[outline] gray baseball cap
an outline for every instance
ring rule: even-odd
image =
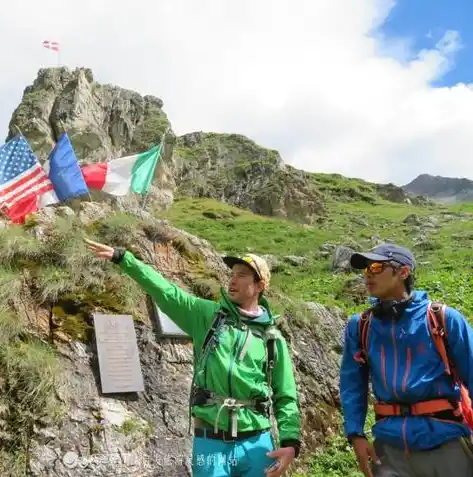
[[[350,262],[352,267],[355,269],[363,269],[367,267],[368,262],[394,262],[402,266],[408,266],[411,270],[415,270],[416,266],[415,258],[412,252],[408,249],[392,243],[385,243],[377,246],[369,252],[355,253],[351,256]]]

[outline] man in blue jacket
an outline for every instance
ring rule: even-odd
[[[359,315],[352,316],[346,325],[344,350],[340,374],[340,390],[345,432],[354,449],[361,471],[368,477],[473,477],[473,455],[471,451],[470,430],[458,409],[460,389],[446,373],[444,364],[433,343],[426,316],[430,302],[426,292],[413,290],[413,275],[416,265],[412,252],[395,244],[383,244],[366,253],[355,253],[351,258],[352,268],[364,270],[365,280],[373,305],[370,309],[368,334],[365,343],[366,355],[362,354]],[[446,336],[450,355],[461,380],[469,390],[473,390],[473,330],[462,315],[457,310],[447,307],[445,313]],[[368,382],[370,377],[372,386],[376,423],[373,427],[374,445],[370,444],[363,433],[368,405]]]

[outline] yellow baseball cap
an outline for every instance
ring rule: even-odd
[[[269,267],[266,261],[261,257],[254,254],[249,254],[242,256],[227,256],[223,258],[224,263],[231,269],[235,264],[243,264],[248,266],[252,268],[256,273],[258,277],[268,285],[270,281],[271,275]]]

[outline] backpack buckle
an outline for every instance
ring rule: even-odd
[[[399,410],[399,415],[403,417],[411,416],[412,415],[411,406],[410,404],[398,404]]]
[[[226,398],[224,401],[224,405],[230,409],[235,409],[240,406],[237,404],[237,400],[234,398]]]
[[[215,393],[202,388],[198,386],[195,386],[191,394],[191,404],[194,406],[203,406],[209,404],[209,400],[215,400]]]
[[[265,417],[269,417],[270,413],[270,409],[271,403],[270,399],[257,399],[256,398],[254,407],[256,411],[265,416]]]

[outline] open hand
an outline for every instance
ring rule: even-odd
[[[94,242],[88,239],[84,239],[86,247],[90,252],[94,253],[97,258],[108,260],[112,259],[114,252],[114,248],[100,243]]]
[[[295,451],[293,447],[284,447],[275,450],[266,454],[268,455],[266,456],[278,459],[275,464],[264,470],[266,477],[278,477],[282,475],[287,469],[290,465],[294,459],[295,455]]]
[[[360,436],[353,439],[353,446],[355,454],[359,464],[360,469],[366,477],[373,477],[373,475],[370,464],[373,462],[380,466],[380,462],[377,456],[373,445],[365,438]]]

